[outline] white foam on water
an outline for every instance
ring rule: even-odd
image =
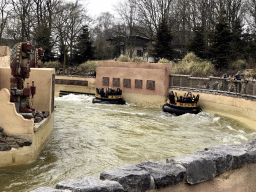
[[[246,132],[242,130],[238,130],[239,133],[244,133]]]
[[[86,95],[82,95],[68,94],[70,95],[66,95],[64,96],[55,98],[56,101],[69,101],[82,102],[86,101],[87,102],[92,102],[93,97],[91,96]]]
[[[221,117],[214,117],[213,120],[213,122],[219,122],[220,118]]]
[[[234,135],[236,136],[232,136],[234,137],[245,141],[248,140],[245,136],[241,135]]]
[[[233,128],[229,125],[225,126],[229,129],[234,131],[236,129]]]
[[[227,137],[224,137],[223,140],[224,143],[229,143],[230,141],[231,140]]]

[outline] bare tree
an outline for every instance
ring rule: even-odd
[[[5,28],[6,28],[7,22],[9,18],[10,14],[10,7],[9,9],[10,2],[5,0],[2,0],[0,4],[0,32],[1,46],[2,44],[2,40]]]
[[[14,36],[12,37],[16,40],[21,41],[30,40],[31,38],[32,26],[32,22],[33,16],[32,18],[33,6],[33,0],[11,0],[12,8],[13,8],[12,15],[13,13],[13,18],[18,18],[18,20],[14,20],[15,30]]]

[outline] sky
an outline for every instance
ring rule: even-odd
[[[93,16],[97,16],[102,12],[110,12],[112,14],[116,13],[114,11],[113,5],[116,5],[119,0],[87,0],[89,1],[85,3],[88,3],[87,10],[88,8],[89,15]]]

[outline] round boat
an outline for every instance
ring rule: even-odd
[[[106,90],[106,93],[105,93],[103,88],[101,89],[96,88],[96,93],[95,97],[92,101],[92,103],[110,104],[117,104],[121,105],[126,103],[125,102],[122,97],[122,90],[118,88],[117,90],[112,89],[110,88]]]
[[[125,104],[125,101],[121,98],[113,98],[99,97],[95,97],[92,101],[92,103],[96,103],[107,104]]]
[[[167,103],[163,105],[162,110],[165,112],[172,113],[178,115],[182,115],[187,113],[198,114],[200,111],[201,113],[201,108],[198,106],[193,107],[193,106],[186,107],[180,106],[176,106],[178,105],[174,104]]]
[[[199,100],[199,95],[196,96],[196,97],[191,94],[191,92],[188,92],[188,94],[185,94],[184,97],[180,96],[181,97],[177,97],[177,93],[175,93],[177,99],[175,101],[175,97],[172,91],[171,91],[168,96],[168,98],[167,103],[163,105],[162,109],[165,113],[166,112],[178,115],[182,115],[188,113],[195,114],[199,114],[197,113],[201,112],[201,109],[198,102]]]

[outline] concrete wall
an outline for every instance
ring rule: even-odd
[[[55,69],[51,68],[32,68],[30,74],[30,78],[25,80],[25,86],[26,86],[28,82],[30,86],[31,85],[33,80],[36,87],[36,94],[34,95],[33,102],[33,108],[34,108],[38,111],[47,111],[51,113],[54,99],[53,80],[54,82],[55,73]]]
[[[55,97],[59,97],[59,95],[60,91],[75,92],[80,93],[84,93],[95,94],[95,83],[96,79],[94,78],[73,77],[64,76],[56,76],[55,93]],[[85,85],[80,85],[78,84],[83,84],[83,82],[87,82],[87,86]],[[59,81],[62,83],[57,82]],[[63,81],[60,81],[61,79]]]
[[[36,94],[34,95],[33,102],[33,108],[34,108],[38,111],[46,111],[51,112],[53,99],[54,99],[53,94],[52,86],[53,77],[55,73],[55,69],[45,68],[32,68],[30,74],[30,78],[25,80],[24,86],[26,87],[28,82],[30,86],[31,84],[32,86],[32,81],[34,81],[36,88]],[[0,68],[0,90],[4,88],[10,89],[11,68]]]
[[[34,131],[34,121],[25,119],[21,115],[16,112],[16,109],[14,104],[10,102],[10,93],[8,89],[2,89],[0,92],[0,104],[1,108],[0,113],[0,127],[2,127],[8,135],[14,135],[18,136],[20,135],[26,138],[32,139],[32,138]]]
[[[138,105],[157,106],[161,103],[164,103],[168,91],[169,83],[169,75],[172,70],[172,64],[150,63],[140,63],[120,62],[116,62],[100,61],[98,64],[96,80],[96,88],[105,88],[111,87],[115,89],[118,87],[113,86],[113,78],[120,78],[120,87],[123,91],[123,97],[126,102],[131,103],[135,103]],[[151,80],[155,82],[155,89],[153,90],[147,89],[147,80]],[[135,88],[135,82],[136,78],[138,80],[142,80],[142,88]],[[124,86],[124,79],[131,79],[131,84],[130,88]],[[109,86],[103,85],[103,77],[109,77]]]
[[[43,122],[34,134],[33,134],[31,139],[32,143],[30,146],[25,146],[21,148],[17,149],[12,149],[9,151],[1,151],[0,154],[0,167],[10,166],[14,165],[25,164],[30,163],[35,160],[41,150],[45,144],[49,139],[53,131],[54,123],[54,112],[53,112],[50,117]],[[34,124],[32,120],[23,120],[26,121],[30,121]]]
[[[10,67],[10,48],[6,46],[0,46],[0,67]]]
[[[243,98],[227,96],[213,94],[207,93],[191,92],[195,95],[199,94],[200,96],[199,101],[200,107],[201,107],[203,111],[215,114],[219,114],[225,116],[235,119],[245,124],[255,130],[256,130],[256,101],[248,100]],[[177,92],[178,96],[183,96],[187,91],[176,90],[172,89],[175,92]]]

